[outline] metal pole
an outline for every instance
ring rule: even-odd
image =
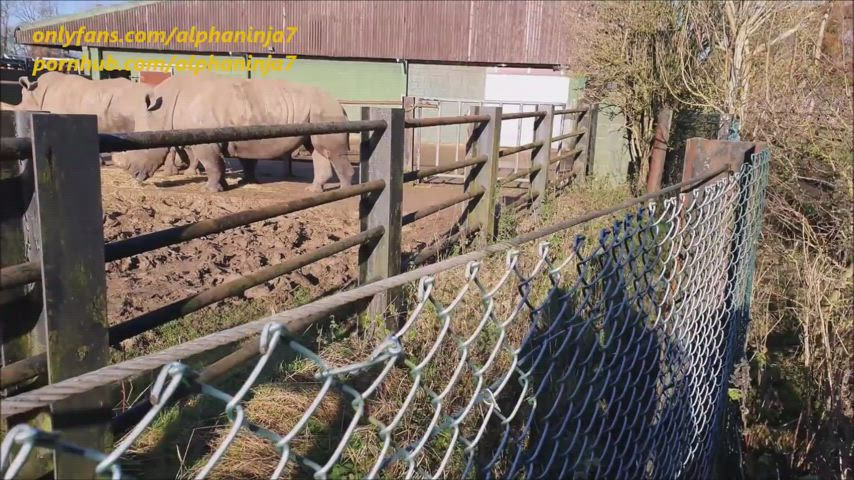
[[[669,136],[673,112],[672,108],[661,108],[657,114],[655,135],[653,140],[649,171],[646,184],[647,192],[651,192],[659,190],[661,186],[669,140]]]

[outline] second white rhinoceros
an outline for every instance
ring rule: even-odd
[[[170,78],[155,86],[135,110],[134,124],[136,131],[153,131],[343,121],[348,119],[339,101],[315,87],[270,79],[238,79],[204,73],[196,76],[178,76]],[[329,134],[193,145],[186,148],[203,164],[208,180],[206,189],[217,192],[226,189],[224,157],[238,158],[243,166],[243,182],[255,182],[254,170],[257,160],[271,160],[285,158],[303,144],[311,151],[314,165],[314,179],[309,191],[322,191],[324,185],[332,178],[332,166],[337,174],[342,188],[350,185],[354,171],[347,158],[349,147],[347,133]],[[123,152],[121,162],[131,175],[140,181],[150,178],[166,161],[169,150],[163,147],[144,150]]]

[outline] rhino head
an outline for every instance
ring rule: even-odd
[[[122,152],[117,153],[113,155],[113,162],[126,170],[132,177],[141,182],[153,176],[156,171],[164,165],[170,149],[165,147]],[[163,98],[153,93],[145,93],[144,98],[144,104],[137,107],[134,111],[134,130],[137,132],[163,130],[168,129],[166,122],[166,110],[163,106]]]
[[[23,76],[18,79],[18,82],[21,86],[21,101],[16,107],[17,110],[26,111],[37,111],[41,110],[42,105],[47,88],[39,88],[39,80],[30,81],[28,77]]]

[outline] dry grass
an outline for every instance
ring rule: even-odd
[[[445,417],[459,414],[481,390],[513,373],[513,353],[529,330],[530,315],[525,307],[513,318],[512,313],[518,307],[517,278],[513,275],[496,294],[493,318],[482,322],[484,307],[478,288],[473,284],[449,318],[442,320],[435,305],[429,304],[401,339],[407,360],[396,364],[365,403],[365,414],[348,440],[343,436],[355,412],[349,395],[339,390],[329,394],[291,444],[292,452],[284,478],[309,478],[314,471],[304,466],[305,458],[323,466],[341,441],[346,441],[346,447],[329,475],[333,478],[363,478],[379,459],[394,456],[396,449],[410,447],[431,433],[430,426],[438,405],[430,400],[446,388],[462,359],[461,342],[472,340],[460,375],[441,403],[438,429],[433,430],[420,453],[412,459],[415,475],[432,475],[445,460],[445,476],[460,477],[468,459],[460,438],[474,439],[489,414],[488,406],[479,398],[459,426],[459,435],[455,440],[453,430],[440,425]],[[222,405],[212,401],[196,399],[193,404],[167,411],[138,443],[133,456],[136,464],[156,455],[181,478],[195,475],[227,434],[230,425],[222,414]],[[321,388],[314,363],[291,357],[283,360],[264,381],[257,383],[245,405],[248,421],[284,436],[293,427]],[[300,341],[317,352],[329,367],[341,366],[369,358],[372,351],[390,334],[380,322],[372,324],[364,316],[319,326],[313,339],[305,338]],[[515,235],[624,200],[629,193],[603,184],[571,187],[542,207],[539,216],[503,215],[504,226]],[[211,474],[211,478],[269,478],[281,456],[271,443],[243,429]],[[464,267],[436,275],[433,297],[439,306],[448,306],[466,282]],[[411,369],[429,355],[445,326],[448,330],[420,375],[411,402],[391,434],[391,447],[383,454],[383,442],[378,433],[380,426],[392,423],[417,380]],[[606,217],[548,239],[558,260],[570,251],[575,233],[593,233],[610,222]],[[505,272],[505,256],[499,254],[483,261],[478,276],[484,288],[491,289]],[[378,366],[347,378],[347,384],[360,391],[367,389],[383,368]],[[498,401],[503,411],[510,412],[519,395],[519,384],[511,378]],[[411,466],[405,461],[397,459],[386,462],[380,474],[382,478],[401,478]],[[536,262],[537,243],[523,247],[518,270],[530,273]],[[551,285],[542,275],[532,286],[532,301],[541,302]],[[498,439],[485,433],[474,454],[492,455]],[[414,286],[404,289],[411,306],[416,299]],[[493,359],[484,370],[479,384],[474,371],[484,366],[492,355]],[[232,393],[238,386],[231,385],[222,389]],[[166,469],[155,471],[158,477],[166,476]],[[145,476],[153,472],[148,464]],[[178,429],[183,435],[168,432]]]

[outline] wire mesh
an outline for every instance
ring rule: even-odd
[[[153,424],[182,385],[220,403],[227,422],[193,475],[197,478],[234,476],[236,471],[217,472],[236,445],[250,437],[267,445],[268,477],[340,478],[343,464],[353,476],[371,478],[708,478],[713,472],[715,450],[720,442],[727,387],[735,360],[741,354],[749,318],[755,253],[761,226],[769,157],[765,151],[755,155],[734,174],[692,191],[650,201],[589,236],[554,238],[538,244],[532,256],[515,249],[508,251],[502,265],[473,260],[461,271],[422,278],[412,293],[405,323],[395,332],[384,332],[374,349],[354,360],[310,350],[276,323],[266,325],[260,335],[260,357],[234,395],[199,381],[197,373],[181,361],[164,366],[150,390],[152,408],[109,454],[73,447],[54,434],[21,424],[12,428],[1,442],[4,477],[13,479],[34,448],[48,448],[92,459],[99,474],[122,478],[122,459]],[[314,379],[302,387],[298,413],[280,421],[258,418],[249,403],[265,396],[258,379],[276,351],[302,358]],[[338,414],[323,432],[328,449],[305,449],[306,438],[319,436],[317,423],[330,409]]]

